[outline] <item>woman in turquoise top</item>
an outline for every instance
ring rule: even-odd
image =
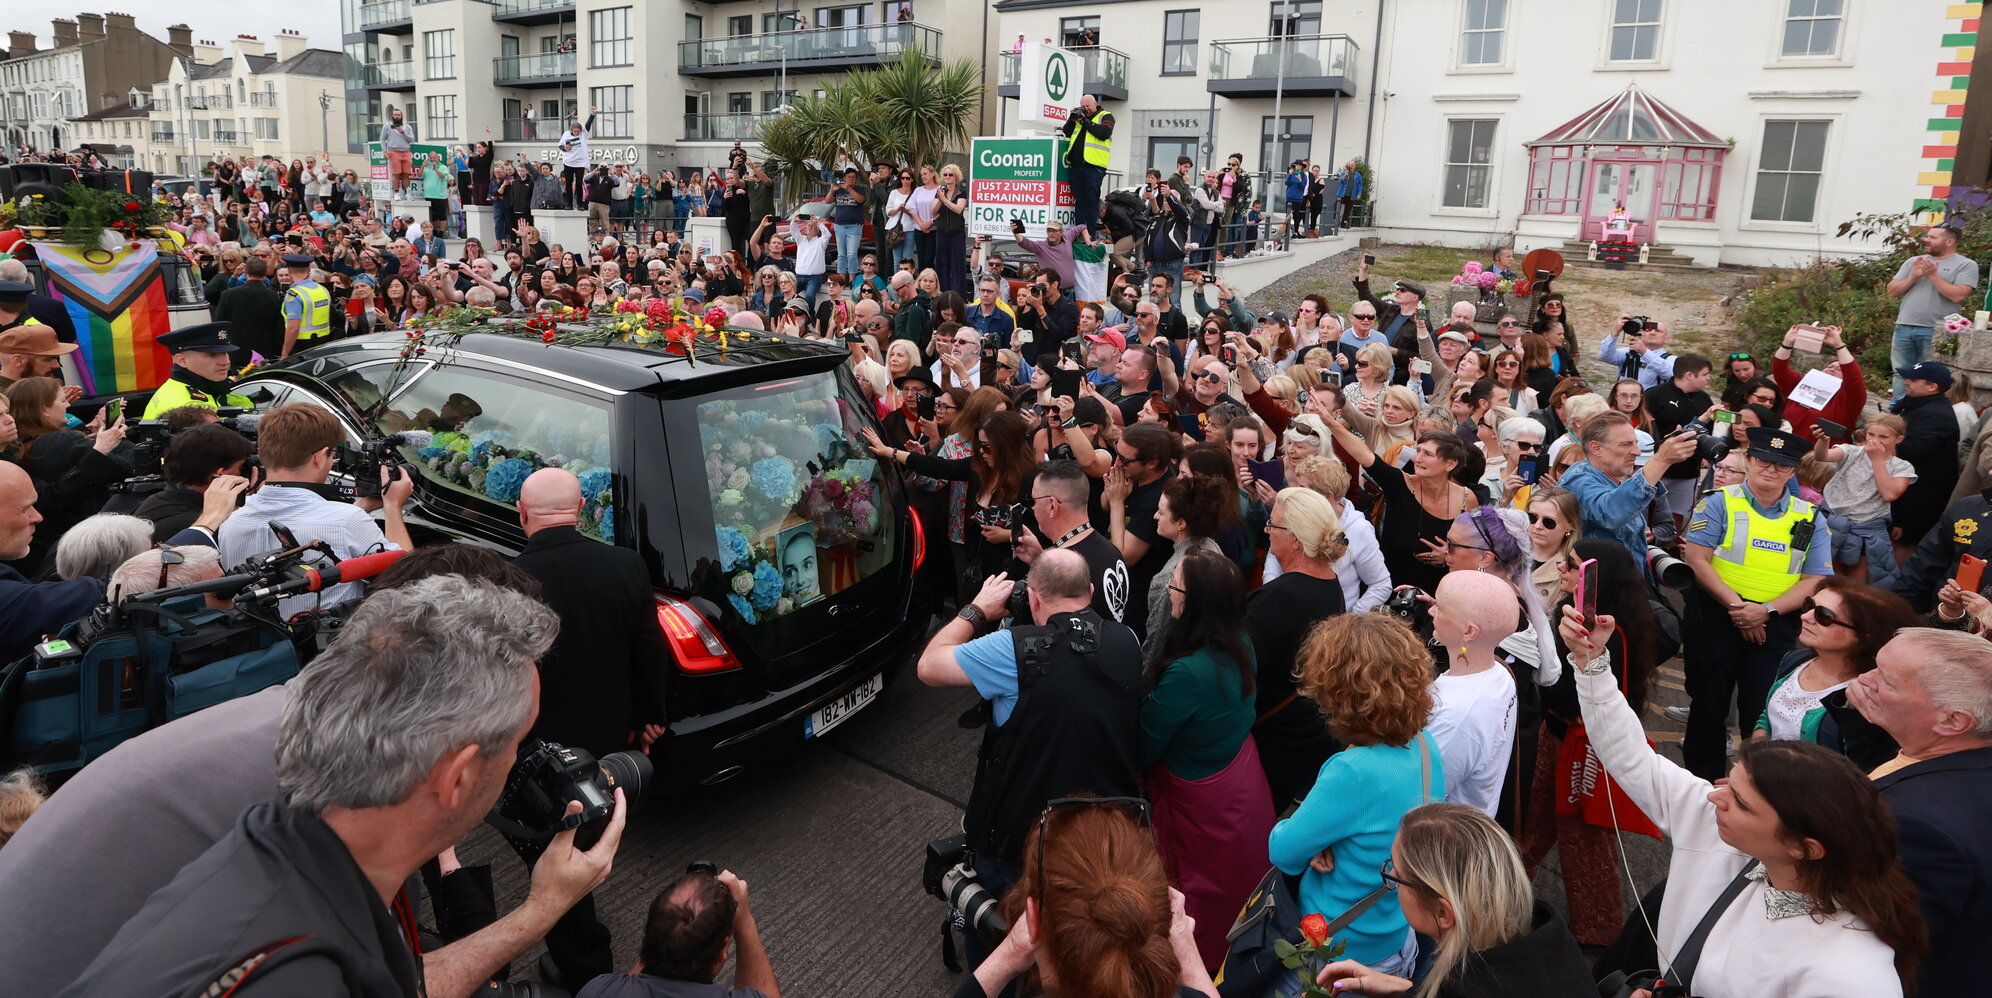
[[[1432,660],[1419,638],[1397,617],[1379,614],[1340,614],[1317,625],[1301,648],[1297,665],[1301,691],[1316,701],[1335,735],[1349,746],[1323,763],[1317,781],[1293,814],[1273,828],[1269,840],[1270,863],[1284,872],[1302,875],[1299,902],[1302,913],[1319,913],[1332,920],[1378,886],[1400,820],[1410,809],[1445,797],[1444,774],[1437,747],[1423,726],[1432,709]],[[1386,894],[1336,937],[1346,942],[1345,956],[1388,974],[1408,977],[1417,949],[1396,895]]]
[[[631,210],[632,214],[639,217],[648,215],[652,201],[653,193],[647,176],[639,176],[631,189]]]
[[[1244,582],[1234,563],[1216,551],[1194,550],[1183,556],[1167,583],[1169,620],[1158,640],[1162,652],[1147,674],[1149,693],[1140,715],[1138,755],[1152,809],[1151,821],[1173,884],[1185,894],[1185,911],[1196,921],[1195,941],[1206,966],[1219,966],[1226,951],[1225,933],[1269,863],[1264,844],[1274,819],[1271,795],[1250,731],[1255,719],[1255,656],[1245,631]]]

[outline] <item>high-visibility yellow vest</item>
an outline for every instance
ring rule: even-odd
[[[1729,521],[1722,546],[1714,550],[1712,565],[1718,576],[1743,599],[1759,603],[1771,601],[1799,582],[1806,553],[1790,544],[1795,527],[1812,519],[1815,509],[1809,502],[1789,496],[1784,514],[1774,518],[1758,512],[1743,484],[1724,487],[1725,511]]]
[[[1083,160],[1088,165],[1104,168],[1108,166],[1111,147],[1111,138],[1101,139],[1093,135],[1086,126],[1097,121],[1108,113],[1103,107],[1089,118],[1083,119],[1081,127],[1076,128],[1068,144],[1067,154],[1068,160],[1073,143],[1083,142]]]
[[[189,405],[211,408],[225,406],[253,409],[255,404],[245,396],[232,393],[219,400],[175,378],[163,383],[152,395],[141,417],[145,420],[159,419],[167,411]]]
[[[294,285],[285,293],[297,296],[302,306],[299,331],[297,338],[300,342],[328,336],[330,332],[331,297],[327,289],[314,283],[307,282]]]

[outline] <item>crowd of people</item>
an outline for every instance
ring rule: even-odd
[[[1927,358],[1897,367],[1900,389],[1878,407],[1842,329],[1794,326],[1774,355],[1675,353],[1665,321],[1585,315],[1547,289],[1484,322],[1470,301],[1435,321],[1417,280],[1377,284],[1366,261],[1342,305],[1319,293],[1263,314],[1192,259],[1222,226],[1251,223],[1252,189],[1215,171],[1185,200],[1157,176],[1141,194],[1148,232],[1133,243],[1095,217],[1018,240],[1016,260],[964,235],[958,167],[851,169],[823,194],[827,217],[779,225],[765,173],[742,156],[720,182],[720,209],[742,250],[699,257],[667,226],[632,244],[605,228],[578,252],[541,242],[529,208],[593,200],[616,170],[539,167],[508,238],[490,248],[405,217],[302,225],[250,245],[189,238],[229,337],[194,329],[169,344],[195,387],[225,396],[239,346],[280,357],[326,337],[407,326],[449,303],[520,313],[668,296],[726,308],[731,325],[836,342],[878,419],[863,443],[900,470],[929,546],[918,582],[942,612],[915,669],[923,683],[973,689],[983,738],[965,824],[969,868],[1002,902],[1010,930],[1000,941],[969,933],[961,995],[999,995],[1030,974],[1046,993],[1093,996],[1211,995],[1236,946],[1227,931],[1270,869],[1290,883],[1300,911],[1338,917],[1345,958],[1310,973],[1340,994],[1591,995],[1606,974],[1650,971],[1709,997],[1970,993],[1974,944],[1992,925],[1992,845],[1982,813],[1992,771],[1992,613],[1978,571],[1992,544],[1992,431],[1960,373]],[[602,653],[560,626],[586,616],[610,634],[630,710],[600,727],[559,728],[563,742],[650,746],[663,716],[640,663],[664,658],[645,570],[633,553],[571,541],[580,494],[571,473],[547,468],[518,497],[529,548],[512,564],[469,549],[417,551],[404,578],[374,586],[330,649],[288,687],[226,705],[232,726],[174,721],[88,768],[37,812],[31,779],[0,782],[0,891],[75,882],[77,829],[146,790],[163,814],[200,800],[209,818],[121,858],[120,898],[71,893],[90,919],[41,916],[0,939],[0,964],[34,953],[48,992],[197,991],[239,966],[245,993],[308,990],[339,974],[381,994],[467,994],[547,934],[557,975],[593,995],[703,993],[733,954],[737,988],[779,995],[739,877],[701,865],[656,895],[635,970],[615,975],[588,897],[615,853],[621,810],[592,849],[555,839],[514,913],[471,920],[424,949],[402,883],[433,859],[447,881],[456,841],[489,810],[522,738],[578,720],[549,663]],[[164,459],[169,491],[131,516],[101,512],[130,466],[119,417],[70,418],[75,392],[51,376],[64,345],[9,320],[21,306],[0,268],[0,558],[0,653],[16,659],[120,585],[201,576],[266,547],[272,518],[339,539],[340,554],[413,547],[400,513],[409,482],[383,478],[384,522],[322,494],[342,432],[320,408],[283,405],[259,423],[264,486],[237,508],[249,457],[200,403],[161,414],[184,425]],[[1676,653],[1687,697],[1679,758],[1648,745],[1641,720]],[[1629,912],[1621,901],[1624,833],[1666,838],[1669,874]],[[1948,266],[1904,265],[1904,313],[1971,291]],[[264,739],[233,774],[158,771],[226,738]],[[322,948],[239,950],[253,924],[292,927]],[[1556,852],[1567,917],[1547,915],[1530,882]],[[502,201],[529,178],[471,164],[471,185]],[[901,237],[869,250],[856,238],[866,226]]]

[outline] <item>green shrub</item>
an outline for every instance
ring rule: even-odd
[[[1764,357],[1776,351],[1786,330],[1801,322],[1840,326],[1872,389],[1885,389],[1891,378],[1890,349],[1899,300],[1888,296],[1886,286],[1906,260],[1922,253],[1921,238],[1927,226],[1917,221],[1916,213],[1862,214],[1840,226],[1837,234],[1878,243],[1878,254],[1849,260],[1822,260],[1803,268],[1780,272],[1746,288],[1738,298],[1740,347]],[[1959,252],[1981,262],[1992,256],[1992,211],[1974,207],[1951,217],[1949,223],[1963,231]],[[1969,316],[1981,299],[1974,296],[1959,308]]]

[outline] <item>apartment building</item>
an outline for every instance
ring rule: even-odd
[[[979,0],[882,0],[810,6],[764,0],[638,3],[628,0],[341,0],[348,68],[347,148],[360,153],[395,106],[415,125],[419,141],[458,146],[489,139],[500,158],[555,159],[557,136],[567,125],[600,108],[590,144],[594,158],[649,172],[723,166],[726,152],[736,140],[751,147],[758,128],[795,95],[814,91],[824,77],[895,61],[910,50],[935,65],[958,58],[980,58],[991,13]]]
[[[10,152],[24,146],[39,152],[57,148],[72,150],[77,143],[70,121],[122,102],[132,88],[147,86],[164,75],[172,59],[188,53],[191,31],[184,24],[169,27],[169,40],[163,43],[137,28],[132,15],[86,13],[51,20],[53,47],[40,50],[34,32],[11,30],[5,58],[0,60],[0,138]]]
[[[345,150],[332,128],[344,117],[344,58],[339,51],[311,48],[305,35],[287,30],[279,33],[267,47],[257,36],[239,35],[224,48],[206,40],[194,45],[188,58],[175,59],[166,74],[152,86],[146,105],[149,122],[148,168],[157,173],[192,176],[219,156],[255,160],[267,154],[285,161],[326,153],[328,147]]]
[[[68,120],[73,138],[71,149],[94,151],[112,169],[149,169],[152,162],[151,156],[149,112],[142,104],[127,100]],[[142,99],[149,98],[149,91],[135,91]]]

